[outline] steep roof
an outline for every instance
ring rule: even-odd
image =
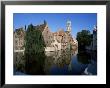
[[[35,26],[35,29],[37,29],[41,31],[42,32],[43,32],[46,26],[45,24],[43,24]]]
[[[47,23],[44,19],[44,23],[33,27],[35,27],[35,29],[41,30],[39,31],[43,32],[47,24]]]

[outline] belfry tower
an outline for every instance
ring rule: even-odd
[[[67,20],[66,26],[66,30],[70,35],[71,33],[71,21],[69,20]]]

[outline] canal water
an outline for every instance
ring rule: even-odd
[[[92,51],[81,51],[75,50],[77,51],[71,51],[71,52],[67,50],[66,51],[62,51],[50,52],[45,52],[46,58],[45,57],[44,67],[43,69],[44,71],[45,72],[38,75],[97,75],[97,53]],[[14,70],[14,75],[23,75],[21,74],[25,75],[25,74],[19,71],[15,70],[15,67]],[[21,62],[24,64],[22,60]],[[34,65],[34,69],[36,69],[35,67]],[[19,62],[19,59],[18,60]]]
[[[51,52],[46,52],[47,59],[46,57],[44,69],[45,74],[50,75],[97,75],[97,59],[96,52],[88,51],[79,51],[79,53],[77,49],[76,51],[70,51],[72,52],[67,51],[63,51]]]

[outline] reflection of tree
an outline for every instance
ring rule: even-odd
[[[61,51],[61,56],[60,54],[59,59],[58,57],[55,63],[57,66],[61,68],[65,66],[63,65],[69,65],[71,58],[71,54],[69,52],[65,51]]]
[[[98,52],[94,51],[92,52],[91,53],[91,58],[96,61],[97,61],[97,53]]]
[[[45,74],[49,74],[49,71],[52,66],[53,64],[54,66],[54,60],[53,56],[47,56],[46,60],[45,58],[44,70]]]
[[[81,64],[86,64],[90,63],[91,57],[91,55],[89,53],[85,52],[80,52],[77,54],[77,58],[78,62],[83,63]]]

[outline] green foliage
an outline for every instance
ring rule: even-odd
[[[27,29],[25,41],[26,41],[25,48],[26,53],[29,53],[30,55],[33,54],[37,54],[39,52],[43,52],[44,50],[45,45],[44,40],[42,34],[43,33],[39,30],[35,30],[35,29],[32,24],[30,25],[29,25],[28,29]]]
[[[33,24],[29,25],[26,32],[25,41],[25,52],[26,66],[26,72],[29,74],[38,74],[38,72],[40,72],[42,67],[43,67],[45,56],[45,52],[44,54],[45,48],[44,49],[45,45],[45,44],[42,34],[43,33],[39,30],[38,29],[36,30],[34,26],[32,25]]]
[[[90,45],[92,40],[91,35],[89,30],[82,30],[82,31],[77,33],[78,46],[80,48],[85,48],[85,46],[89,46]]]

